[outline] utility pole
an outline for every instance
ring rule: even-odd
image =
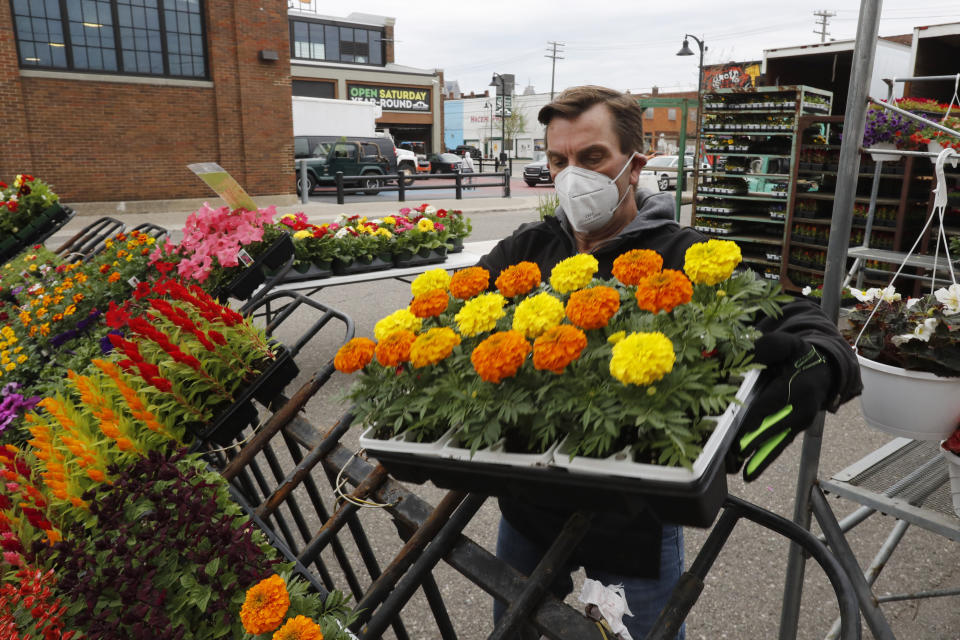
[[[552,49],[547,49],[548,54],[545,57],[552,59],[551,84],[550,96],[552,101],[554,97],[554,88],[555,70],[556,60],[561,59],[565,59],[557,53],[563,53],[562,49],[558,52],[558,47],[563,47],[566,43],[552,41],[548,41],[548,45],[551,45]]]
[[[820,26],[820,30],[814,30],[814,33],[821,35],[821,42],[826,42],[826,35],[830,35],[827,31],[828,19],[836,15],[836,12],[832,12],[823,10],[821,11],[814,12],[814,15],[821,19],[816,23]]]

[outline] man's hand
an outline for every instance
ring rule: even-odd
[[[727,471],[734,474],[743,464],[743,478],[748,482],[756,479],[766,468],[793,440],[796,435],[810,426],[817,413],[825,406],[833,385],[831,367],[819,351],[796,336],[791,334],[773,332],[762,336],[755,345],[755,361],[768,367],[761,375],[759,384],[765,385],[747,411],[736,440],[727,456]]]

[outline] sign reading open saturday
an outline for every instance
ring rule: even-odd
[[[363,84],[347,84],[348,98],[353,101],[361,101],[372,102],[379,105],[384,111],[398,111],[420,113],[430,113],[430,89],[419,87],[403,87]]]

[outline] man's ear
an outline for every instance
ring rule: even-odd
[[[630,175],[630,183],[636,187],[639,182],[639,176],[642,169],[647,164],[648,158],[644,155],[638,152],[636,152],[631,160]]]

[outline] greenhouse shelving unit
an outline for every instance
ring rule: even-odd
[[[811,187],[809,191],[794,190],[788,210],[789,222],[784,244],[785,268],[781,276],[782,285],[789,291],[822,284],[835,190],[843,120],[842,116],[804,116],[799,119],[799,131],[821,130],[826,142],[812,143],[802,134],[797,141],[797,160],[792,176],[795,181],[803,181]],[[914,241],[930,208],[932,164],[925,159],[908,156],[882,162],[879,174],[875,172],[876,164],[869,154],[864,154],[861,159],[852,214],[851,251],[863,245],[874,177],[878,181],[869,245],[872,249],[891,252],[905,252]],[[874,257],[865,264],[863,286],[887,286],[900,261],[887,262],[877,259],[883,254],[874,252]],[[915,294],[916,280],[906,280],[902,283],[903,293]],[[923,270],[918,268],[905,273],[906,277],[923,276]],[[929,243],[928,237],[918,249],[923,252]]]
[[[787,221],[793,194],[807,183],[798,180],[795,172],[801,115],[829,115],[833,93],[805,86],[779,86],[742,89],[721,89],[704,95],[701,137],[704,153],[714,157],[711,170],[700,174],[704,178],[695,186],[692,225],[709,236],[736,241],[741,247],[744,264],[767,278],[780,280],[784,272]]]

